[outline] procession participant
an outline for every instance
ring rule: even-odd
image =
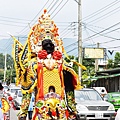
[[[28,110],[28,120],[32,120],[33,111],[34,107],[34,101],[35,97],[33,93],[32,94],[31,99]]]
[[[117,111],[117,116],[116,114],[115,120],[120,120],[120,107]]]

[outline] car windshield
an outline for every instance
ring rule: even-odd
[[[115,93],[117,94],[112,94],[112,97],[120,97],[120,94],[119,94]]]
[[[87,100],[102,100],[102,98],[96,91],[92,90],[81,90],[79,91],[75,91],[75,98],[76,102]]]
[[[4,86],[3,85],[4,89],[8,89],[8,86]]]
[[[18,93],[18,97],[22,97],[22,92],[20,90]]]

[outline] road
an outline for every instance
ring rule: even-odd
[[[17,115],[19,111],[20,110],[14,110],[12,107],[10,110],[10,120],[17,120]]]
[[[14,110],[12,107],[10,110],[10,120],[18,120],[17,115],[19,111],[20,110]]]

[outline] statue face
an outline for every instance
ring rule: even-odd
[[[46,39],[42,41],[42,49],[47,51],[48,54],[50,54],[54,52],[54,45],[50,39]]]

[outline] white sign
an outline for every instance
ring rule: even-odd
[[[85,48],[84,51],[84,58],[104,58],[104,48]]]

